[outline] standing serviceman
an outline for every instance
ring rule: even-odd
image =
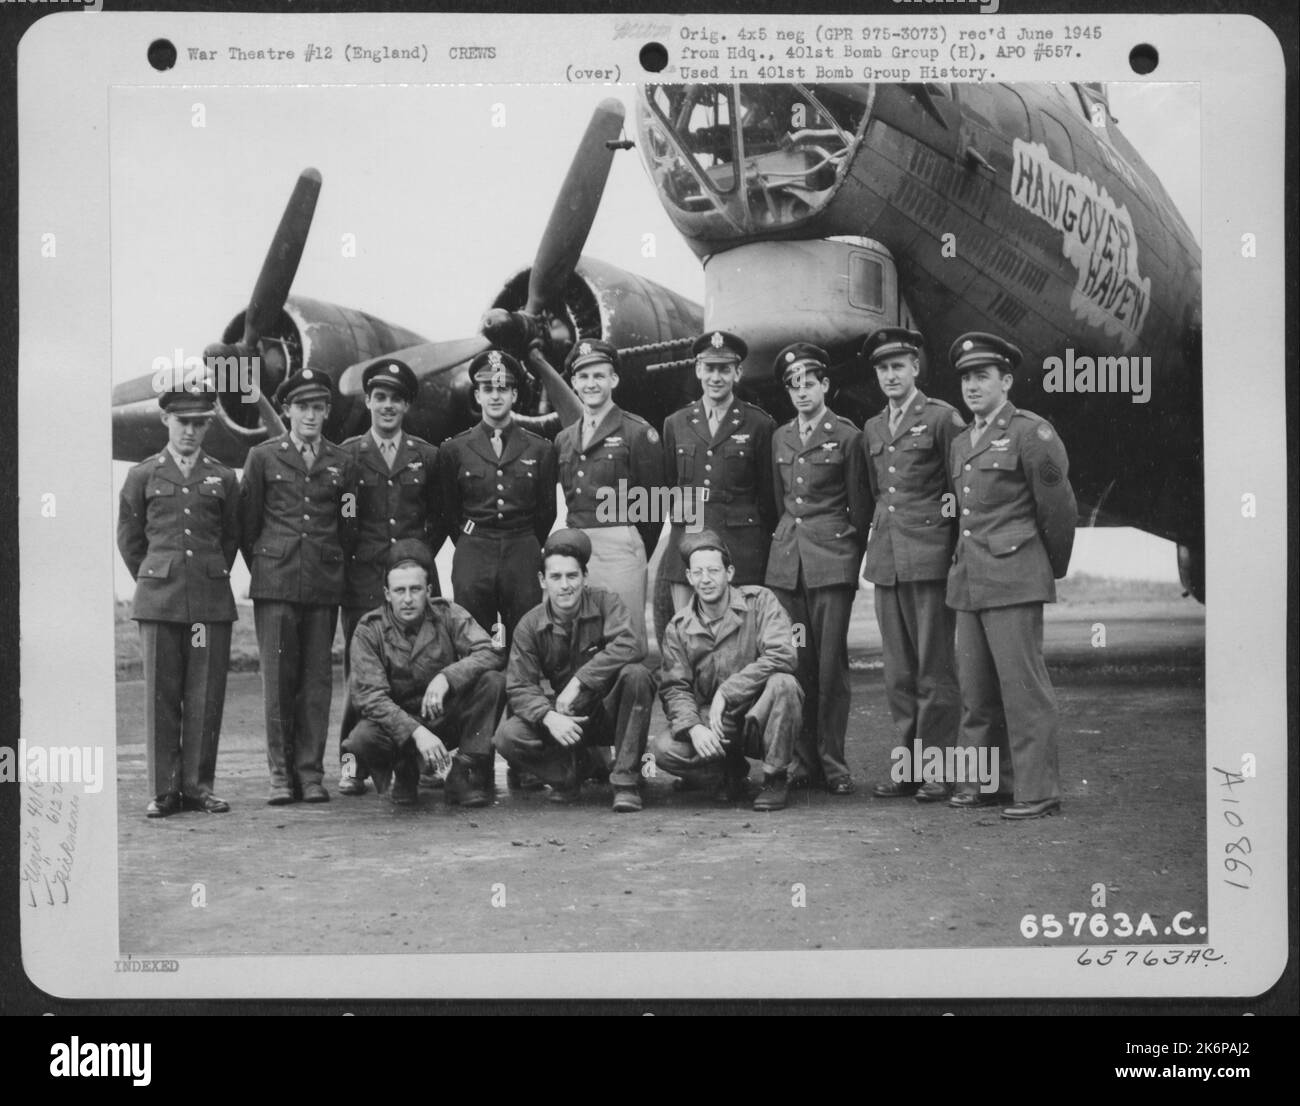
[[[497,647],[507,654],[517,621],[542,600],[536,571],[541,549],[556,517],[556,451],[553,443],[516,423],[511,415],[521,395],[527,396],[530,381],[514,356],[494,348],[477,355],[468,367],[476,401],[483,413],[480,423],[445,442],[440,450],[439,474],[447,528],[456,544],[452,570],[453,597],[496,641]]]
[[[733,392],[742,375],[747,346],[741,338],[721,330],[699,336],[692,346],[696,375],[702,390],[701,399],[675,412],[665,421],[663,433],[664,472],[669,483],[681,489],[680,507],[675,505],[668,542],[659,566],[661,577],[670,581],[674,612],[689,604],[693,595],[681,553],[684,535],[709,530],[726,543],[733,561],[735,587],[763,583],[776,512],[772,489],[771,440],[776,423],[764,410],[737,398]]]
[[[828,354],[816,345],[800,341],[783,348],[774,362],[775,377],[786,387],[797,416],[774,433],[772,447],[775,492],[784,510],[773,536],[765,581],[783,603],[799,637],[799,677],[805,693],[804,720],[790,781],[792,787],[810,785],[822,779],[831,795],[851,795],[855,788],[844,756],[850,695],[847,643],[848,628],[870,515],[868,490],[863,472],[861,434],[850,421],[831,412],[825,404],[830,385]]]
[[[969,433],[958,434],[951,447],[949,470],[959,509],[956,550],[947,583],[947,604],[956,611],[956,657],[962,704],[959,746],[995,748],[1001,773],[1000,794],[982,795],[973,781],[960,785],[949,802],[953,807],[976,807],[1004,799],[1014,783],[1014,803],[1000,812],[1005,819],[1033,819],[1060,809],[1060,790],[1056,736],[1058,718],[1056,701],[1043,656],[1043,603],[1056,601],[1054,581],[1067,573],[1077,519],[1077,505],[1068,478],[1068,457],[1057,433],[1043,418],[1013,406],[1008,395],[1021,360],[1021,350],[997,336],[973,331],[956,339],[948,354],[954,371],[960,375],[963,400],[975,418]]]
[[[350,692],[351,644],[356,625],[366,613],[384,604],[384,567],[396,542],[410,538],[423,542],[429,549],[431,561],[429,588],[433,596],[441,595],[436,568],[431,565],[446,536],[436,469],[438,450],[424,439],[403,432],[403,420],[418,391],[418,381],[409,366],[395,358],[382,358],[364,369],[363,387],[372,424],[368,431],[341,443],[354,462],[356,478],[356,547],[347,559],[342,613],[346,699],[340,733],[340,794],[359,795],[366,791],[364,776],[357,773],[355,760],[343,752],[343,743],[360,716]]]
[[[866,339],[862,355],[873,367],[888,406],[866,423],[863,440],[867,475],[875,507],[862,574],[874,585],[875,612],[882,639],[885,689],[898,743],[908,756],[892,760],[895,765],[927,762],[924,750],[937,749],[941,755],[955,743],[960,710],[954,658],[954,614],[944,601],[955,536],[955,516],[948,494],[947,465],[951,442],[966,428],[963,418],[949,403],[925,396],[917,387],[923,336],[901,326],[878,329]],[[879,798],[914,796],[919,803],[946,800],[952,780],[908,777],[880,782],[872,793]],[[914,759],[915,742],[920,742],[921,756]]]
[[[230,806],[213,791],[233,623],[238,618],[230,584],[230,570],[239,547],[238,485],[234,472],[200,451],[215,408],[216,396],[206,380],[160,394],[161,417],[169,434],[165,450],[131,468],[121,491],[117,535],[118,547],[136,585],[131,616],[139,623],[145,681],[146,751],[151,797],[145,816],[160,819],[185,808],[224,814]]]
[[[662,525],[656,507],[663,482],[663,457],[659,435],[645,420],[616,406],[611,396],[618,385],[618,353],[612,345],[601,340],[581,338],[566,358],[566,372],[583,409],[580,418],[557,435],[559,474],[567,505],[567,527],[584,530],[592,545],[589,569],[591,584],[617,594],[627,606],[643,652],[647,641],[645,617],[648,560],[656,545]]]
[[[355,543],[355,470],[349,453],[322,436],[335,386],[321,371],[303,367],[282,381],[275,398],[289,418],[290,430],[251,449],[246,457],[241,488],[242,553],[252,572],[250,589],[263,678],[271,805],[330,800],[323,783],[323,762],[332,692],[332,646],[344,584],[344,565]]]

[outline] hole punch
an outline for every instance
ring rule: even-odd
[[[156,71],[163,72],[173,68],[177,60],[177,51],[173,43],[166,39],[158,39],[149,44],[147,51],[147,58],[149,63]]]
[[[1129,55],[1129,63],[1134,72],[1140,75],[1148,75],[1157,68],[1159,61],[1159,55],[1155,47],[1147,43],[1141,43],[1132,48]]]
[[[639,60],[642,67],[646,72],[659,73],[668,65],[668,52],[665,46],[658,42],[652,42],[644,44],[639,53]]]

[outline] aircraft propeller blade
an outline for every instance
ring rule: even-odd
[[[411,368],[418,381],[430,374],[449,370],[469,360],[490,346],[489,340],[481,335],[469,338],[426,343],[385,354],[382,359],[395,358],[404,362]],[[352,365],[339,377],[338,386],[341,395],[361,396],[364,391],[362,378],[366,367],[382,358],[376,357]]]
[[[581,254],[596,216],[615,152],[606,144],[616,140],[623,127],[625,109],[619,100],[610,97],[598,105],[576,151],[551,213],[531,269],[526,313],[535,316],[548,304],[559,300]]]
[[[246,312],[243,345],[251,350],[260,337],[274,326],[285,304],[305,246],[321,185],[321,175],[315,168],[308,168],[300,174],[260,271]]]

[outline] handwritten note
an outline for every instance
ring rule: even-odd
[[[63,907],[70,903],[77,848],[80,794],[75,794],[62,783],[26,782],[23,787],[21,863],[21,878],[24,885],[23,902],[27,908],[44,909]]]

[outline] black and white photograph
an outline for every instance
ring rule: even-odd
[[[578,78],[448,78],[448,58],[480,66],[516,51],[480,20],[455,35],[396,20],[382,34],[311,20],[256,34],[188,24],[164,42],[159,77],[104,89],[105,358],[112,378],[83,468],[99,496],[77,553],[111,589],[112,626],[95,630],[113,723],[25,749],[24,921],[93,899],[99,952],[114,960],[114,985],[227,996],[673,994],[911,996],[1031,994],[1046,971],[1053,994],[1199,994],[1269,971],[1219,963],[1248,947],[1260,841],[1284,852],[1285,806],[1262,806],[1260,776],[1285,739],[1272,614],[1225,669],[1206,652],[1217,618],[1257,596],[1224,554],[1224,541],[1280,552],[1286,506],[1253,477],[1224,476],[1209,428],[1228,413],[1207,357],[1214,314],[1202,252],[1230,221],[1233,256],[1253,248],[1205,184],[1224,115],[1206,107],[1207,78],[1173,65],[1151,76],[1025,61],[1099,54],[1112,30],[1095,20],[974,21],[649,17],[621,30],[611,15],[601,36],[664,43],[631,71],[569,46]],[[1257,744],[1214,727],[1251,671],[1260,678]],[[1284,959],[1271,894],[1260,946]]]

